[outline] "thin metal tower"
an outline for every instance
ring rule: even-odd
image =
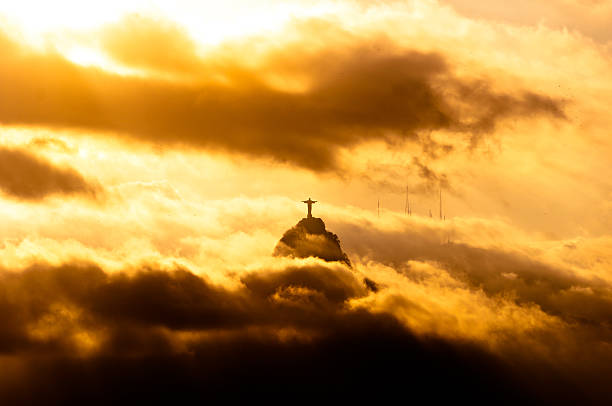
[[[440,186],[439,193],[439,215],[441,221],[443,219],[442,210],[442,197],[441,188]]]
[[[411,210],[409,198],[409,188],[410,187],[406,186],[406,195],[405,210],[405,214],[410,215],[411,215]]]

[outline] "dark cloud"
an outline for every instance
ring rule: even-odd
[[[452,229],[437,231],[420,228],[415,229],[408,227],[396,232],[382,232],[373,227],[367,228],[350,225],[338,225],[344,238],[347,249],[356,255],[390,265],[408,277],[418,281],[423,276],[406,265],[406,261],[413,260],[433,263],[450,273],[454,278],[465,282],[474,289],[481,289],[489,296],[510,294],[518,305],[535,304],[547,313],[561,318],[571,325],[577,324],[585,331],[590,330],[597,339],[612,340],[612,289],[609,284],[599,278],[586,278],[564,267],[547,264],[531,258],[525,254],[501,248],[487,248],[475,247],[468,244],[451,242]]]
[[[331,270],[327,268],[319,267],[311,267],[307,268],[289,268],[283,271],[271,272],[264,274],[252,274],[242,279],[248,289],[260,296],[267,297],[277,292],[279,288],[285,288],[295,286],[306,288],[322,294],[330,303],[336,304],[340,304],[351,298],[365,296],[365,286],[360,283],[351,272],[343,269],[337,269]]]
[[[275,403],[299,397],[300,401],[391,401],[398,396],[418,400],[438,402],[452,400],[482,402],[499,397],[510,403],[533,404],[541,397],[523,380],[512,374],[494,358],[473,347],[455,345],[436,340],[420,341],[392,320],[378,315],[353,326],[344,325],[334,328],[325,337],[312,342],[286,341],[244,334],[230,339],[203,341],[191,345],[187,354],[164,352],[133,357],[109,356],[80,359],[74,357],[30,359],[25,367],[27,380],[18,382],[4,398],[32,404],[61,404],[86,401],[95,404],[161,401],[197,401],[260,400]],[[573,401],[582,400],[569,391],[563,380],[547,377],[545,383],[558,385],[558,392],[551,399]],[[147,333],[144,343],[149,344],[160,337]],[[28,390],[35,385],[36,391]]]
[[[419,177],[424,180],[424,184],[416,190],[425,189],[430,191],[435,190],[439,187],[449,188],[448,178],[446,174],[438,174],[432,169],[424,163],[417,157],[413,157],[412,165],[418,173]]]
[[[213,56],[193,62],[205,66],[199,75],[190,74],[186,80],[171,81],[151,78],[123,77],[92,68],[79,67],[55,54],[37,54],[21,49],[3,37],[0,43],[3,59],[0,74],[3,96],[0,106],[0,122],[7,124],[31,124],[115,132],[144,141],[177,146],[186,145],[268,158],[320,171],[338,170],[337,153],[340,148],[349,148],[367,140],[406,140],[420,142],[416,134],[422,131],[446,130],[475,141],[492,130],[499,121],[509,117],[541,116],[563,118],[563,102],[544,95],[518,89],[512,94],[499,93],[486,81],[473,81],[456,77],[443,55],[400,49],[387,39],[364,41],[339,31],[330,36],[330,46],[312,52],[301,43],[293,43],[262,56],[257,68],[250,67],[234,55],[230,57]],[[109,50],[123,62],[175,73],[185,68],[183,59],[195,58],[190,47],[182,57],[166,58],[170,49],[178,52],[180,33],[154,26],[158,35],[171,37],[158,48],[156,40],[145,50],[135,45],[120,51],[108,44]],[[269,75],[287,79],[306,77],[307,89],[298,91],[281,90],[268,82]],[[330,29],[328,25],[311,23],[300,28],[304,39]],[[135,26],[122,28],[118,38],[129,37],[129,30],[148,33],[140,19]],[[169,68],[170,59],[179,61],[181,66]]]
[[[365,279],[364,277],[364,282],[367,288],[373,292],[377,292],[381,289],[380,288],[379,284],[378,284],[372,280],[366,277]]]
[[[263,397],[275,400],[298,396],[302,400],[387,400],[400,395],[411,399],[488,401],[494,397],[523,404],[547,399],[565,402],[590,401],[571,382],[544,365],[532,366],[526,375],[521,362],[512,364],[470,344],[414,335],[389,314],[347,308],[345,299],[367,294],[350,271],[321,268],[292,268],[282,271],[253,273],[244,278],[244,287],[233,290],[214,285],[186,270],[168,272],[152,269],[126,274],[108,274],[93,265],[65,265],[60,267],[38,266],[16,273],[2,273],[0,278],[1,354],[7,365],[0,375],[8,374],[7,379],[0,379],[0,399],[11,404],[63,404],[80,401],[97,404],[120,403],[136,400],[210,400]],[[92,354],[80,356],[71,338],[84,331],[99,336],[100,343]],[[278,296],[291,287],[303,289],[299,299]],[[320,294],[316,301],[304,297]]]
[[[107,274],[95,265],[71,265],[54,268],[37,266],[20,273],[4,273],[1,278],[2,290],[0,312],[6,316],[5,328],[0,331],[0,341],[6,345],[1,350],[10,351],[31,341],[26,331],[33,321],[44,319],[56,304],[76,307],[89,315],[82,321],[91,326],[101,325],[121,329],[130,326],[141,328],[165,328],[175,330],[206,330],[242,328],[252,324],[273,326],[280,322],[298,327],[302,325],[319,325],[314,310],[328,312],[332,315],[343,310],[341,304],[349,298],[365,294],[365,287],[349,272],[313,267],[249,275],[243,279],[246,289],[234,291],[215,286],[186,270],[168,272],[156,270],[143,270],[132,275],[123,273]],[[296,304],[307,304],[301,310]],[[289,294],[292,288],[302,289]],[[316,301],[317,307],[311,306]],[[276,295],[277,300],[271,300]]]
[[[0,147],[0,189],[4,194],[14,198],[26,200],[39,200],[52,195],[79,195],[94,198],[101,193],[99,186],[87,180],[77,171],[68,167],[59,167],[41,158],[22,150]]]
[[[429,196],[437,194],[440,188],[455,195],[461,194],[449,180],[453,177],[442,170],[432,167],[433,161],[437,157],[427,157],[428,153],[423,153],[418,153],[414,156],[395,160],[389,163],[378,162],[368,165],[367,170],[359,174],[360,178],[366,181],[372,190],[382,191],[401,195],[405,195],[408,184],[410,194],[424,195]]]

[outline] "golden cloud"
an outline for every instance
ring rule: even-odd
[[[0,79],[4,84],[5,100],[11,100],[0,112],[2,123],[77,128],[110,132],[149,142],[177,146],[185,145],[242,154],[257,158],[269,158],[318,171],[337,170],[336,156],[339,150],[370,140],[418,140],[415,134],[421,131],[447,130],[476,142],[505,118],[539,116],[564,118],[563,102],[555,98],[521,89],[512,94],[495,91],[488,82],[463,79],[455,75],[442,54],[418,52],[398,47],[388,40],[361,41],[344,34],[350,41],[309,52],[306,42],[293,43],[285,48],[273,49],[256,68],[249,68],[235,56],[193,82],[172,81],[142,77],[124,77],[72,64],[58,55],[27,52],[3,39],[5,62],[0,70]],[[267,83],[264,74],[306,76],[310,83],[306,90],[299,92],[283,91]],[[121,51],[121,60],[138,62],[144,43]],[[142,29],[143,24],[173,38],[180,34],[159,28],[155,23],[138,20],[135,29]],[[163,60],[168,50],[151,43],[150,53],[161,52],[156,58],[148,57],[147,65]],[[302,35],[305,39],[313,26],[306,24]],[[161,63],[155,69],[164,70],[167,66]],[[215,79],[215,75],[224,78],[224,84]],[[136,40],[138,35],[124,34]],[[124,35],[120,32],[111,31],[112,35]]]

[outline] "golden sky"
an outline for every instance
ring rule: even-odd
[[[612,399],[606,380],[612,372],[612,139],[612,0],[489,1],[457,0],[365,1],[24,1],[0,3],[0,321],[0,396],[38,401],[26,388],[44,383],[42,393],[58,403],[80,399],[58,376],[80,384],[84,391],[106,384],[122,394],[122,379],[138,393],[139,380],[108,374],[109,364],[137,372],[152,366],[148,380],[167,382],[159,391],[183,390],[216,371],[215,350],[227,357],[226,375],[210,384],[230,387],[245,364],[261,368],[261,351],[269,355],[262,380],[288,380],[280,368],[306,369],[307,360],[295,356],[293,367],[277,360],[290,353],[326,357],[334,347],[366,351],[360,344],[376,330],[382,333],[371,345],[390,346],[399,360],[414,360],[413,371],[429,364],[420,379],[448,384],[480,377],[507,382],[499,394],[597,403]],[[271,256],[282,234],[305,215],[304,198],[317,199],[313,211],[339,239],[353,266],[316,259]],[[333,362],[349,364],[366,384],[372,370],[339,357]],[[475,360],[467,375],[436,375],[436,368],[458,370]],[[388,367],[376,353],[366,354],[374,369]],[[524,378],[531,375],[547,376],[533,383]],[[405,214],[407,188],[412,215]]]

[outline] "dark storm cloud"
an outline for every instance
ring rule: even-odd
[[[564,118],[563,103],[547,96],[518,89],[512,94],[499,93],[489,82],[465,80],[455,76],[443,55],[401,49],[385,39],[367,41],[339,32],[344,41],[311,53],[300,42],[270,51],[254,69],[236,57],[196,60],[195,65],[202,64],[201,75],[194,66],[170,68],[164,49],[169,47],[175,50],[181,34],[167,29],[159,34],[172,36],[167,47],[146,43],[146,56],[138,45],[120,51],[109,45],[109,52],[122,62],[169,72],[190,70],[185,80],[168,81],[149,78],[123,77],[92,68],[78,67],[56,54],[32,54],[1,37],[0,47],[3,57],[0,74],[3,96],[0,102],[0,122],[7,124],[31,124],[107,131],[158,144],[192,146],[262,157],[322,171],[338,169],[336,158],[339,149],[351,147],[368,140],[406,140],[420,142],[416,134],[422,131],[447,130],[476,141],[491,132],[500,120],[510,117],[538,116]],[[285,91],[273,86],[265,78],[270,75],[284,78],[305,77],[310,85],[303,91]],[[303,35],[314,35],[323,30],[306,24]],[[179,61],[195,58],[189,47]],[[141,20],[136,28],[143,31]]]
[[[473,345],[434,338],[418,338],[389,314],[349,309],[343,300],[365,294],[350,271],[315,267],[249,274],[242,289],[230,290],[214,285],[186,270],[167,272],[151,269],[128,274],[108,274],[93,265],[65,265],[60,267],[38,266],[16,273],[2,273],[0,280],[0,351],[6,366],[0,374],[0,399],[11,404],[62,404],[79,401],[98,404],[159,399],[176,401],[289,396],[304,399],[362,399],[379,400],[401,395],[414,399],[487,401],[494,397],[521,403],[546,399],[573,401],[588,401],[570,382],[545,366],[532,366],[531,371],[542,378],[523,378],[521,361],[513,365]],[[102,340],[95,353],[85,356],[76,355],[70,341],[71,334],[81,329],[100,333]],[[300,300],[277,296],[291,287],[303,289]],[[201,333],[177,346],[177,335],[182,332]],[[283,338],[281,327],[300,334]],[[35,331],[45,327],[56,330],[56,334]]]
[[[601,339],[612,340],[612,331],[610,323],[612,319],[612,287],[603,280],[596,278],[586,278],[565,268],[544,263],[521,253],[500,248],[481,248],[462,243],[453,243],[449,241],[452,230],[436,231],[423,228],[408,228],[395,232],[384,232],[372,227],[366,228],[350,225],[337,225],[347,250],[357,255],[390,265],[404,273],[408,277],[418,281],[421,275],[406,265],[406,261],[412,260],[432,262],[451,274],[455,278],[466,282],[475,289],[481,289],[489,296],[501,295],[511,293],[519,305],[536,304],[544,311],[560,318],[571,324],[577,323],[586,329],[594,329]]]
[[[266,297],[276,292],[279,287],[300,286],[320,293],[328,300],[332,303],[341,303],[351,298],[365,295],[365,286],[359,282],[351,272],[339,268],[332,270],[320,267],[316,268],[291,268],[281,271],[267,273],[262,275],[256,274],[252,274],[242,279],[248,289],[259,295]]]
[[[412,163],[413,166],[418,173],[419,177],[423,179],[425,187],[429,190],[434,190],[439,187],[449,188],[449,183],[446,175],[437,173],[418,158],[414,156]]]
[[[26,333],[28,326],[53,312],[53,306],[59,304],[75,307],[85,313],[84,318],[90,326],[99,325],[121,329],[127,326],[142,328],[166,328],[174,330],[195,330],[243,328],[252,325],[275,325],[282,321],[283,325],[308,326],[320,326],[316,312],[334,313],[342,311],[342,303],[349,298],[366,295],[365,287],[350,272],[319,267],[291,268],[281,271],[247,275],[243,281],[246,288],[233,291],[214,285],[186,270],[167,272],[153,269],[140,271],[132,275],[123,273],[109,274],[92,265],[67,265],[59,267],[36,266],[19,273],[3,273],[0,278],[0,313],[5,315],[5,322],[0,329],[0,342],[5,344],[0,351],[10,351],[31,341]],[[296,304],[307,305],[301,309]],[[292,291],[295,287],[303,290]]]
[[[0,147],[0,191],[9,197],[25,200],[39,200],[52,195],[80,195],[95,198],[100,192],[99,186],[88,181],[78,172],[71,168],[57,166],[23,150]]]

